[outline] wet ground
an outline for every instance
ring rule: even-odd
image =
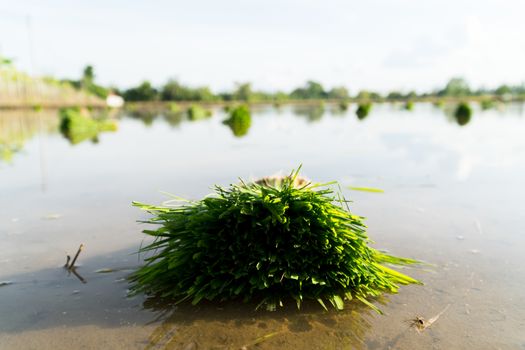
[[[428,104],[418,104],[412,112],[397,105],[375,105],[367,118],[356,118],[353,104],[346,112],[333,107],[255,107],[248,130],[233,130],[221,122],[227,116],[219,109],[208,119],[193,121],[177,114],[128,112],[117,115],[119,131],[102,133],[95,139],[73,144],[58,132],[58,117],[52,112],[0,112],[0,349],[243,349],[525,349],[525,270],[523,262],[524,239],[525,113],[523,104],[508,104],[484,112],[474,105],[474,114],[468,122],[455,120],[448,108],[440,109]],[[142,263],[135,253],[143,240],[142,225],[136,222],[147,215],[130,205],[133,200],[158,204],[166,198],[160,190],[195,199],[207,194],[214,183],[228,185],[240,177],[250,179],[293,169],[301,163],[305,176],[318,181],[339,180],[345,196],[353,200],[352,210],[365,217],[375,246],[397,255],[422,259],[432,265],[403,271],[423,281],[426,285],[401,287],[400,293],[374,301],[385,314],[380,315],[357,303],[351,304],[342,312],[325,311],[313,303],[298,311],[290,307],[273,313],[254,310],[254,305],[233,303],[173,306],[141,295],[128,297],[126,275]],[[67,254],[73,255],[81,242],[86,246],[79,258],[77,272],[85,282],[63,268]],[[429,320],[450,305],[434,324],[420,334],[408,322],[418,316]],[[385,193],[353,191],[346,186],[381,188]]]

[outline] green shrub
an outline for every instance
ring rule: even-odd
[[[249,108],[245,105],[241,105],[236,107],[230,111],[230,115],[228,119],[224,120],[224,124],[229,126],[233,133],[237,137],[241,137],[247,134],[249,129],[251,125],[251,116]]]
[[[182,109],[177,103],[173,102],[172,102],[168,104],[168,111],[171,113],[179,113],[183,110]]]
[[[406,102],[404,106],[404,109],[408,111],[412,111],[414,107],[414,102],[410,100],[406,101]]]
[[[480,101],[480,105],[482,110],[486,110],[490,109],[494,107],[494,101],[491,99],[487,98]]]
[[[356,112],[357,117],[361,120],[367,117],[370,112],[372,106],[371,103],[363,103],[359,104],[357,109]]]
[[[326,300],[339,310],[343,308],[344,300],[357,299],[377,310],[366,298],[378,296],[384,292],[397,292],[399,285],[420,282],[383,265],[388,264],[411,264],[417,261],[388,255],[368,246],[369,241],[362,218],[349,212],[346,200],[325,185],[315,185],[298,178],[298,171],[279,181],[237,184],[226,188],[216,186],[214,195],[201,200],[172,207],[148,205],[134,202],[134,205],[155,215],[147,223],[161,225],[156,229],[148,229],[143,232],[155,240],[139,251],[153,253],[145,259],[146,264],[130,275],[132,293],[144,292],[160,297],[173,298],[179,301],[191,300],[194,305],[204,299],[222,301],[238,299],[257,302],[271,310],[291,299],[297,303],[298,308],[305,299],[317,300],[324,308]]]
[[[117,131],[117,125],[114,121],[105,119],[100,120],[90,117],[87,113],[83,113],[79,108],[66,108],[59,111],[60,121],[60,132],[73,144],[77,144],[87,139],[96,140],[100,132],[109,131]]]
[[[468,124],[471,118],[472,112],[472,110],[469,104],[465,102],[460,102],[462,103],[459,103],[454,113],[455,118],[458,124],[462,126]]]
[[[205,119],[211,116],[212,112],[198,105],[193,105],[188,108],[188,116],[189,120],[195,121],[198,120]]]
[[[436,108],[443,108],[445,105],[445,103],[443,99],[438,99],[434,101],[433,104]]]

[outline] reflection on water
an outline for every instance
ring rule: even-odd
[[[246,135],[248,131],[251,126],[251,115],[249,110],[247,106],[238,106],[230,112],[229,117],[222,122],[226,125],[233,131],[234,136],[238,137],[242,137]]]
[[[525,246],[523,212],[525,163],[524,104],[508,104],[502,109],[483,109],[475,103],[473,117],[466,123],[455,120],[453,104],[438,109],[429,104],[416,104],[410,113],[388,104],[375,104],[372,117],[361,123],[352,107],[343,112],[335,105],[319,106],[252,106],[249,126],[243,137],[223,123],[229,114],[217,107],[212,117],[192,122],[185,111],[125,111],[116,117],[120,128],[114,133],[102,133],[99,145],[86,142],[73,146],[60,133],[57,112],[0,112],[0,144],[17,150],[10,164],[0,163],[0,279],[0,295],[0,348],[71,348],[71,344],[86,344],[93,348],[216,348],[307,349],[311,348],[416,349],[438,348],[449,349],[522,348],[525,315],[523,253]],[[159,189],[194,199],[207,195],[210,185],[236,183],[238,176],[248,179],[290,170],[302,162],[305,175],[317,181],[339,180],[344,195],[353,200],[351,210],[364,216],[376,248],[430,262],[432,267],[407,271],[426,284],[418,288],[404,287],[381,306],[384,316],[354,304],[342,313],[324,311],[315,305],[299,311],[291,309],[270,313],[255,313],[248,304],[176,306],[127,295],[126,274],[141,263],[133,253],[141,245],[143,227],[135,222],[147,216],[129,205],[133,199],[157,204],[166,199]],[[86,247],[79,259],[78,273],[88,283],[84,284],[63,270],[65,252],[83,243]],[[405,321],[420,315],[428,319],[450,304],[450,308],[424,334],[413,333]],[[347,190],[346,186],[382,188],[382,195]],[[47,175],[47,191],[40,192],[41,166]]]
[[[75,108],[62,109],[59,113],[60,119],[60,133],[74,145],[90,139],[94,143],[99,143],[99,134],[103,132],[115,132],[118,127],[115,121],[109,119],[107,113],[104,111],[98,115],[92,117],[92,113],[86,110],[82,110]]]
[[[55,132],[58,124],[58,121],[54,113],[30,111],[9,111],[0,111],[0,161],[11,163],[15,154],[23,150],[25,143],[39,132],[44,133]]]
[[[305,117],[308,122],[316,122],[321,120],[325,112],[325,107],[324,103],[313,105],[297,105],[293,107],[293,112],[296,116]]]
[[[357,303],[350,303],[343,312],[324,312],[319,306],[312,303],[306,303],[301,310],[291,308],[270,312],[255,311],[256,305],[240,303],[214,304],[210,303],[194,306],[187,304],[172,306],[151,299],[144,302],[144,307],[159,312],[154,322],[158,324],[150,335],[146,349],[182,349],[193,346],[200,349],[234,349],[251,348],[256,345],[258,349],[317,349],[321,348],[334,349],[366,349],[365,337],[371,326],[369,319],[371,310]]]

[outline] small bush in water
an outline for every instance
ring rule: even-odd
[[[104,119],[96,119],[91,117],[89,112],[80,110],[79,108],[66,108],[59,111],[60,121],[60,132],[73,144],[77,144],[88,139],[94,140],[96,141],[99,133],[107,131],[117,131],[117,125],[115,121]]]
[[[249,129],[251,125],[251,116],[249,108],[244,105],[236,107],[229,112],[230,116],[223,123],[229,126],[233,133],[237,137],[241,137],[247,134]]]
[[[160,226],[143,232],[156,239],[139,251],[153,253],[144,260],[146,264],[131,275],[132,291],[149,293],[158,296],[192,301],[194,305],[204,299],[222,301],[236,299],[256,301],[272,310],[287,300],[295,300],[299,308],[304,299],[316,299],[324,308],[327,301],[339,310],[343,308],[344,300],[357,299],[377,310],[366,298],[377,296],[384,292],[397,292],[399,285],[420,282],[383,265],[387,264],[411,264],[417,261],[387,255],[368,246],[369,240],[361,217],[351,213],[340,196],[325,185],[314,185],[299,178],[295,172],[279,181],[262,181],[258,183],[241,183],[228,188],[216,187],[214,195],[200,200],[173,207],[133,204],[155,215],[146,222]]]
[[[371,103],[362,103],[360,104],[359,104],[357,109],[356,112],[357,117],[361,120],[367,117],[372,107]]]
[[[462,126],[468,124],[471,118],[472,113],[472,109],[469,104],[465,102],[461,102],[457,107],[454,114],[456,120],[458,124]]]
[[[205,119],[211,116],[212,112],[198,105],[193,105],[188,108],[188,116],[189,120],[195,121],[198,120]]]

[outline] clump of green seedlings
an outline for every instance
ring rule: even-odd
[[[372,106],[372,104],[368,102],[366,103],[360,103],[356,111],[356,116],[357,114],[358,119],[362,120],[367,117],[371,110]]]
[[[443,108],[445,105],[445,101],[442,99],[438,99],[433,102],[433,106],[437,108]]]
[[[472,114],[472,109],[469,104],[465,102],[462,102],[458,104],[454,113],[455,118],[458,124],[462,126],[468,124],[471,118]]]
[[[168,111],[171,113],[178,113],[182,112],[182,110],[181,106],[174,102],[170,102],[172,103],[169,103],[167,107],[168,107]]]
[[[212,112],[198,105],[193,105],[188,108],[187,112],[188,116],[188,119],[192,121],[200,120],[208,118],[212,115]]]
[[[240,105],[230,110],[229,114],[229,118],[223,121],[224,124],[229,126],[233,133],[237,137],[241,137],[246,135],[251,125],[251,115],[248,106],[244,105]]]
[[[495,107],[493,106],[495,105],[493,100],[489,98],[485,98],[480,101],[480,106],[482,110],[487,110]]]
[[[346,100],[344,99],[339,102],[339,108],[341,111],[345,111],[347,110],[349,106],[349,102]]]
[[[412,111],[414,108],[414,102],[412,100],[408,100],[408,102],[407,100],[404,106],[404,109],[408,111]]]
[[[105,119],[106,118],[98,119],[93,118],[87,110],[82,110],[78,108],[67,108],[59,110],[60,122],[60,132],[74,145],[89,139],[97,142],[99,133],[109,131],[116,131],[117,129],[116,121]]]
[[[350,212],[347,201],[330,187],[335,183],[315,184],[298,176],[298,170],[285,177],[265,178],[255,182],[234,184],[227,188],[216,186],[214,194],[197,201],[188,201],[174,206],[154,206],[135,202],[134,205],[155,215],[145,223],[157,225],[157,229],[148,229],[143,232],[155,239],[139,251],[147,254],[144,265],[130,276],[132,293],[144,292],[154,295],[197,304],[202,300],[219,301],[238,300],[255,302],[271,311],[289,301],[295,301],[298,309],[304,300],[316,300],[326,309],[328,303],[337,309],[343,309],[345,300],[357,299],[380,312],[367,298],[380,296],[383,292],[396,293],[400,285],[421,283],[420,282],[387,266],[414,264],[415,260],[392,256],[370,247],[363,218]]]

